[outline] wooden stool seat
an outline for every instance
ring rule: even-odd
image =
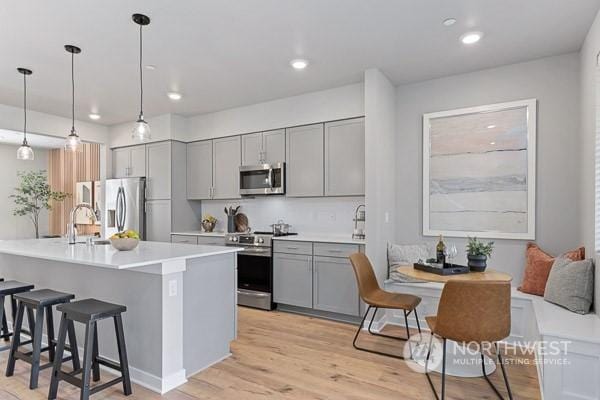
[[[65,381],[81,389],[80,400],[87,400],[90,396],[115,384],[122,383],[124,395],[128,396],[132,393],[121,313],[126,312],[126,307],[94,299],[86,299],[84,300],[58,305],[57,310],[62,313],[56,352],[48,397],[49,400],[56,399],[60,381]],[[64,349],[68,325],[74,321],[86,324],[83,364],[82,369],[71,372],[66,372],[62,370],[61,360]],[[99,356],[98,332],[97,323],[108,318],[113,318],[115,329],[119,359],[117,363]],[[90,387],[90,377],[95,382],[100,381],[100,365],[107,367],[120,372],[120,376],[105,383]],[[81,378],[77,377],[81,373]]]
[[[19,304],[14,326],[14,334],[6,370],[6,377],[13,376],[16,361],[20,360],[31,364],[30,381],[30,389],[37,389],[38,383],[39,371],[52,366],[55,359],[55,352],[56,344],[54,334],[54,327],[52,306],[68,302],[76,296],[72,294],[60,292],[49,289],[38,290],[15,294],[13,299]],[[79,362],[74,328],[72,324],[69,328],[69,349],[72,355],[62,361],[72,360],[74,369],[79,369]],[[27,310],[32,340],[21,342],[22,327],[25,310]],[[48,346],[42,347],[44,316],[46,320]],[[48,351],[50,362],[46,364],[40,365],[41,352]],[[19,347],[29,344],[33,346],[31,351],[20,351]],[[31,316],[35,313],[35,319]]]

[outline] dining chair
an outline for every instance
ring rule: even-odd
[[[412,313],[414,313],[419,333],[421,333],[421,329],[416,307],[421,302],[421,298],[413,295],[393,292],[388,292],[381,289],[378,283],[372,266],[367,256],[362,253],[356,253],[349,256],[356,277],[360,297],[368,306],[354,337],[353,344],[354,348],[359,350],[400,359],[405,359],[401,356],[357,346],[357,340],[371,309],[375,309],[368,327],[368,332],[372,335],[402,341],[407,341],[410,337],[410,332],[408,324],[408,316]],[[372,325],[375,320],[378,309],[390,309],[403,310],[406,330],[406,338],[388,335],[372,331]]]
[[[425,374],[436,399],[440,399],[429,374],[428,365],[432,348],[433,334],[441,337],[443,343],[441,393],[441,399],[445,400],[446,341],[450,340],[462,343],[477,343],[483,348],[482,344],[493,344],[495,348],[498,362],[501,368],[509,399],[513,399],[504,364],[497,343],[510,335],[511,325],[511,288],[509,282],[489,281],[484,282],[472,281],[451,281],[446,282],[442,292],[436,316],[429,316],[425,318],[432,334],[429,345],[425,366]],[[481,355],[483,376],[499,398],[503,397],[487,376],[485,368],[485,358],[482,351]]]

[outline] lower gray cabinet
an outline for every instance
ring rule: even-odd
[[[359,298],[355,275],[351,264],[348,258],[314,256],[313,293],[313,308],[319,310],[359,316]]]
[[[273,253],[273,294],[275,302],[290,305],[309,308],[313,307],[313,259],[312,255],[305,255],[278,253]]]

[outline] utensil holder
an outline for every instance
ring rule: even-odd
[[[228,215],[227,218],[227,232],[230,233],[235,233],[236,229],[235,228],[234,216],[232,215]]]

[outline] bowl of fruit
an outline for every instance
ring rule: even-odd
[[[132,250],[138,246],[140,239],[138,232],[131,230],[126,231],[117,233],[113,235],[109,238],[112,246],[116,249],[120,251],[128,251]]]

